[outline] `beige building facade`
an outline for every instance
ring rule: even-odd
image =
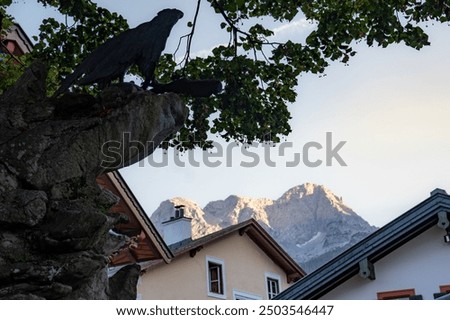
[[[274,241],[253,219],[247,222],[228,228],[197,240],[192,240],[173,248],[175,257],[169,264],[161,263],[149,267],[144,270],[138,285],[138,298],[145,299],[177,300],[182,299],[203,300],[216,299],[270,299],[299,279],[304,276],[304,272]]]

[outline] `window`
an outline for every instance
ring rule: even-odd
[[[207,274],[208,296],[217,298],[226,299],[226,293],[225,281],[224,264],[223,260],[217,259],[218,258],[207,257]]]
[[[184,209],[185,211],[184,207],[186,206],[182,205],[178,205],[180,206],[175,206],[175,218],[183,218],[184,216]]]
[[[268,273],[266,273],[266,283],[267,293],[268,299],[272,299],[277,295],[280,293],[280,276],[276,274]]]
[[[267,278],[268,296],[270,300],[280,293],[279,287],[279,281],[276,279],[271,278]]]
[[[211,262],[209,262],[208,267],[209,265],[210,286],[209,292],[220,294],[223,294],[223,282],[222,269],[222,265]]]
[[[263,299],[259,296],[254,294],[233,290],[233,296],[235,300],[260,300]]]
[[[377,299],[380,300],[422,300],[422,296],[420,295],[416,295],[415,290],[413,289],[405,289],[403,290],[399,290],[382,292],[378,292],[377,295]]]

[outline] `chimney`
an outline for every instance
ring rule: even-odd
[[[163,238],[167,245],[170,245],[187,239],[191,239],[192,236],[191,223],[192,218],[185,217],[184,213],[185,211],[185,205],[179,205],[175,207],[175,215],[168,220],[162,223],[163,229]]]

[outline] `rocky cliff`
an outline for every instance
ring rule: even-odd
[[[187,114],[187,109],[175,94],[155,95],[126,85],[107,88],[97,96],[82,94],[67,94],[57,98],[47,97],[45,81],[48,72],[42,63],[35,63],[23,75],[18,82],[0,97],[0,299],[84,299],[133,298],[133,290],[119,291],[111,289],[124,287],[123,281],[134,281],[134,292],[140,269],[133,266],[123,269],[119,275],[111,279],[107,279],[108,250],[116,250],[108,244],[113,236],[107,232],[122,219],[119,215],[110,213],[109,208],[117,202],[117,198],[109,192],[98,187],[95,182],[96,175],[114,170],[135,162],[149,155],[154,150],[148,147],[148,140],[157,145],[168,135],[179,130],[183,124]],[[124,133],[129,133],[125,140]]]

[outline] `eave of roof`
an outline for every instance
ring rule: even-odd
[[[123,178],[118,171],[114,171],[106,174],[111,181],[115,186],[120,193],[120,197],[123,199],[132,210],[135,215],[135,217],[145,232],[149,237],[154,247],[158,252],[166,263],[169,263],[174,256],[160,235],[140,204],[137,200],[127,184]]]
[[[21,24],[15,23],[10,27],[9,33],[10,34],[5,37],[5,40],[9,40],[14,41],[20,40],[25,47],[20,49],[25,53],[31,52],[33,50],[34,46],[31,40],[20,25]]]
[[[290,300],[317,299],[327,293],[359,272],[359,263],[365,259],[374,263],[387,255],[391,252],[435,225],[437,225],[439,212],[450,213],[450,196],[443,191],[434,191],[430,197],[350,248],[346,251],[320,268],[305,277],[278,295],[275,299]]]
[[[240,235],[247,234],[252,241],[258,246],[278,265],[285,271],[289,282],[293,282],[305,276],[305,272],[289,255],[254,219],[250,219],[241,223],[228,227],[216,232],[195,240],[185,240],[170,246],[170,248],[176,257],[188,253],[193,256],[205,246],[222,239],[227,236],[238,231]]]

